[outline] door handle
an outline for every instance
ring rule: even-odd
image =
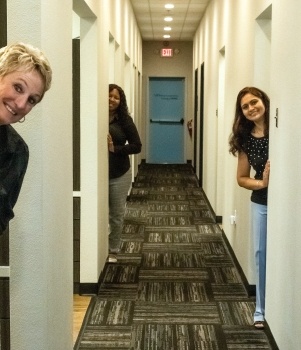
[[[184,120],[182,117],[181,120],[177,121],[169,120],[156,120],[150,119],[151,124],[152,123],[165,124],[182,124],[183,126]]]

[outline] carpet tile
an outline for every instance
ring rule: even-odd
[[[106,350],[110,350],[114,349],[119,350],[127,350],[131,348],[132,338],[132,327],[116,326],[112,330],[112,327],[100,326],[94,326],[88,325],[85,327],[85,331],[82,337],[81,342],[80,349],[83,350],[99,349]]]
[[[188,269],[190,268],[160,269],[149,269],[141,268],[139,274],[139,281],[147,280],[150,281],[154,280],[157,281],[163,280],[166,281],[172,280],[177,281],[209,281],[209,275],[207,269],[200,269],[196,268]]]
[[[235,326],[229,327],[223,327],[228,350],[235,350],[239,349],[242,350],[246,349],[250,350],[269,350],[271,349],[268,337],[264,332],[260,331],[253,331],[248,327],[239,327]]]
[[[179,323],[190,324],[220,324],[221,321],[216,303],[212,302],[202,303],[183,303],[179,302],[175,303],[159,302],[152,303],[136,302],[133,321],[136,322],[148,322],[162,324],[175,324]]]
[[[255,303],[251,301],[246,300],[246,301],[222,302],[218,302],[217,304],[219,308],[221,317],[222,319],[222,323],[226,325],[233,325],[246,326],[252,324],[253,320],[253,315],[255,308]]]
[[[198,325],[180,324],[174,325],[166,324],[162,325],[154,324],[146,324],[144,325],[140,325],[134,326],[133,332],[135,335],[133,341],[133,349],[139,350],[148,349],[155,349],[174,350],[178,349],[185,350],[217,350],[226,349],[220,341],[222,331],[217,327],[210,325],[204,325],[196,324]]]
[[[264,331],[256,330],[252,325],[255,306],[254,298],[249,298],[240,270],[230,252],[222,229],[216,222],[215,216],[204,192],[199,186],[191,164],[165,165],[142,164],[132,187],[126,208],[121,247],[117,263],[106,263],[99,286],[98,294],[93,297],[88,309],[79,335],[73,350],[113,349],[120,350],[245,350],[278,350],[268,326]]]
[[[173,303],[183,302],[181,303],[190,302],[209,302],[211,293],[207,293],[212,291],[210,289],[210,285],[205,283],[199,282],[184,282],[140,282],[138,288],[138,301],[147,302],[162,302]]]

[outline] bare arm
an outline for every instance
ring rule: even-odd
[[[267,161],[263,174],[263,179],[261,180],[255,179],[250,177],[250,173],[251,167],[248,161],[247,155],[243,152],[240,152],[238,156],[237,177],[237,181],[239,185],[240,186],[250,190],[257,190],[262,189],[268,186],[269,178],[270,167],[270,163],[271,162]]]

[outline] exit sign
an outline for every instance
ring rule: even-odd
[[[173,57],[173,49],[171,48],[162,48],[160,52],[161,53],[161,57]]]

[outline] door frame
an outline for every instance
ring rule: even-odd
[[[204,127],[204,82],[205,78],[204,76],[205,72],[204,67],[204,61],[201,65],[200,70],[200,97],[199,95],[200,102],[200,106],[199,111],[200,109],[199,136],[199,163],[198,170],[199,170],[197,175],[198,177],[200,187],[204,186],[203,185],[203,159],[204,161],[203,154],[203,146],[204,140],[203,142],[204,137],[203,133]]]
[[[198,131],[197,133],[198,127],[198,97],[198,76],[199,72],[198,68],[196,68],[194,74],[194,112],[193,131],[193,142],[194,140],[193,149],[193,167],[195,174],[197,170],[197,155],[198,135]]]

